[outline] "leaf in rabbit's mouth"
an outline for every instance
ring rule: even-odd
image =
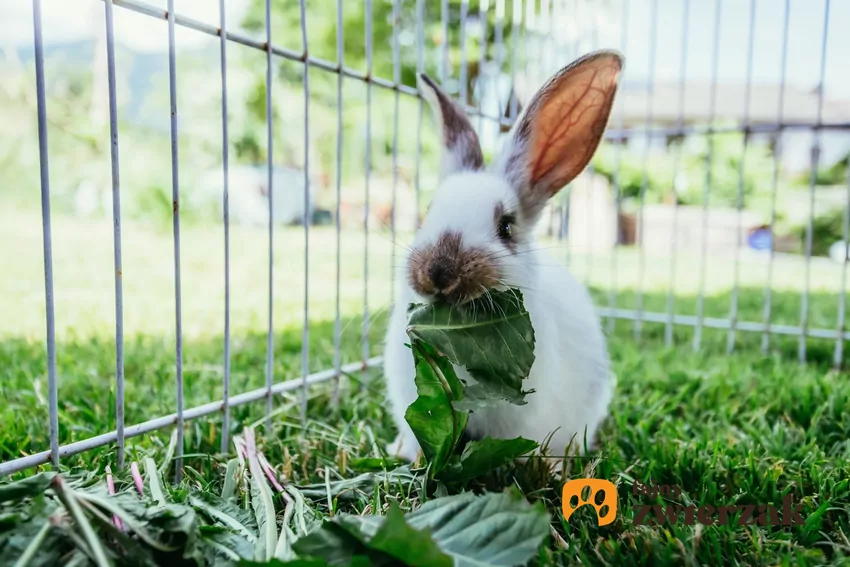
[[[534,361],[534,331],[520,291],[514,288],[499,292],[491,292],[462,306],[443,303],[411,304],[408,308],[408,322],[407,333],[411,340],[416,370],[417,399],[407,410],[405,418],[413,431],[434,474],[441,473],[466,479],[486,471],[480,469],[493,463],[506,463],[536,447],[536,443],[525,440],[488,440],[486,446],[474,441],[472,450],[463,452],[476,457],[465,464],[462,456],[452,455],[467,423],[467,412],[508,403],[524,405],[526,395],[534,392],[522,390],[524,379],[528,377]],[[476,383],[468,385],[456,375],[455,366],[464,366]]]
[[[497,397],[519,404],[525,403],[522,382],[528,375],[534,361],[534,333],[529,314],[523,303],[522,293],[518,290],[508,290],[503,292],[492,292],[462,307],[436,303],[410,306],[407,332],[410,338],[425,342],[446,356],[453,364],[465,367],[476,381],[478,387],[489,391]]]

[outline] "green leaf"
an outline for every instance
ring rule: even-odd
[[[252,541],[245,537],[237,534],[221,526],[200,526],[201,543],[208,548],[207,556],[208,560],[212,558],[216,559],[220,558],[232,561],[238,561],[242,559],[249,559],[253,556],[254,548]]]
[[[407,331],[409,336],[431,345],[444,355],[454,364],[464,366],[478,383],[486,384],[516,405],[524,403],[523,381],[528,375],[534,360],[534,333],[529,314],[524,305],[521,291],[513,289],[500,292],[492,292],[461,307],[438,303],[430,304],[413,304],[408,308],[409,319]]]
[[[430,529],[434,539],[443,550],[454,558],[456,567],[480,565],[510,566],[526,564],[537,552],[540,545],[549,533],[549,515],[541,503],[531,506],[517,490],[510,489],[500,493],[490,493],[479,496],[467,493],[431,500],[407,516],[407,523],[415,529]]]
[[[251,493],[250,499],[256,516],[258,532],[255,555],[257,559],[268,561],[273,558],[278,539],[275,510],[273,497],[261,468],[256,452],[256,444],[253,430],[248,427],[245,432],[248,466],[249,464]]]
[[[150,488],[151,494],[154,500],[158,505],[163,506],[167,505],[159,474],[159,472],[154,461],[150,457],[146,457],[143,462],[147,479],[147,484]]]
[[[356,471],[378,471],[391,469],[401,465],[403,461],[393,458],[371,457],[363,457],[349,460],[349,466]]]
[[[454,401],[452,405],[455,410],[465,412],[477,410],[490,407],[499,407],[508,404],[523,405],[526,403],[523,398],[518,396],[515,390],[508,384],[489,381],[485,381],[466,386],[463,399]],[[533,390],[523,391],[523,394],[533,393]]]
[[[404,465],[395,469],[384,472],[369,472],[358,475],[357,477],[330,482],[329,486],[331,497],[346,500],[356,499],[361,496],[371,494],[377,485],[388,483],[400,487],[402,491],[407,491],[411,485],[422,481],[410,469],[410,465]],[[324,483],[314,483],[306,485],[297,486],[298,491],[310,500],[326,502],[329,487]]]
[[[199,527],[200,523],[194,510],[187,506],[175,504],[169,504],[164,506],[149,508],[145,518],[148,527],[159,531],[161,540],[181,551],[183,558],[194,560],[196,564],[203,564],[203,555],[200,545]]]
[[[519,457],[531,452],[538,447],[538,443],[521,437],[510,439],[495,439],[487,437],[479,441],[473,441],[467,444],[462,454],[452,467],[446,468],[441,476],[441,480],[456,482],[464,482],[510,463]]]
[[[232,502],[218,497],[212,493],[195,490],[189,496],[189,504],[198,511],[203,513],[215,522],[245,537],[252,543],[257,539],[257,527],[254,518]]]
[[[221,496],[224,500],[228,500],[234,496],[236,487],[237,479],[236,479],[240,461],[238,458],[233,458],[228,461],[225,476],[224,483]]]
[[[452,401],[463,398],[463,387],[447,359],[438,355],[432,347],[415,340],[411,347],[415,358],[416,370],[415,382],[418,396],[414,403],[409,406],[405,414],[405,418],[415,435],[431,468],[432,476],[441,470],[446,464],[462,434],[468,420],[468,415],[454,410],[452,406]]]
[[[106,550],[103,545],[81,507],[74,494],[74,490],[65,486],[61,476],[55,476],[51,483],[52,488],[63,504],[68,511],[76,526],[82,533],[85,542],[88,546],[95,564],[99,567],[108,567],[112,565],[111,561],[107,557]]]
[[[57,474],[52,471],[40,473],[15,482],[0,484],[0,503],[8,502],[36,496],[43,493]]]
[[[391,563],[386,556],[369,550],[359,538],[355,537],[338,523],[344,515],[335,517],[324,522],[320,528],[294,542],[293,549],[299,556],[318,558],[333,566],[346,566],[358,564],[371,565],[381,565]]]
[[[300,555],[323,558],[331,565],[349,565],[355,556],[368,556],[373,565],[396,564],[400,563],[419,567],[468,566],[512,566],[526,564],[537,552],[540,545],[549,533],[549,516],[542,504],[529,505],[516,490],[480,495],[468,493],[431,500],[415,511],[404,516],[393,506],[386,516],[339,515],[325,522],[322,527],[296,543],[294,547]]]
[[[368,524],[357,521],[358,516],[343,516],[340,523],[354,536],[360,539],[372,549],[386,554],[398,560],[407,565],[414,565],[418,567],[452,567],[452,559],[441,550],[432,539],[430,533],[426,530],[416,530],[406,523],[404,514],[393,502],[376,532],[369,537],[365,537],[365,528]]]
[[[237,567],[328,567],[330,564],[326,561],[322,559],[308,558],[300,558],[287,561],[283,561],[276,559],[266,562],[260,562],[247,560],[243,560],[237,563]],[[365,565],[369,565],[368,561]]]

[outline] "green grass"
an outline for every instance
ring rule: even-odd
[[[537,560],[542,564],[798,565],[850,563],[850,540],[850,376],[830,369],[835,341],[808,340],[809,366],[796,364],[797,338],[773,336],[769,354],[759,353],[760,334],[738,334],[737,353],[725,357],[726,331],[705,330],[702,351],[691,352],[692,329],[676,327],[674,348],[663,347],[663,325],[645,323],[640,341],[634,341],[632,322],[618,321],[609,338],[619,388],[597,452],[567,468],[572,477],[592,476],[619,484],[619,515],[612,524],[599,528],[589,507],[580,509],[567,525],[561,517],[560,484],[546,475],[540,460],[499,472],[468,487],[476,491],[517,484],[531,500],[543,500],[553,515],[554,535]],[[60,381],[60,440],[65,443],[105,432],[114,427],[114,306],[110,223],[80,223],[57,217],[54,222],[58,372]],[[40,226],[37,215],[0,218],[0,291],[3,311],[0,336],[0,461],[43,449],[47,446],[46,378]],[[297,392],[276,399],[272,431],[261,431],[267,457],[298,484],[355,476],[359,458],[376,457],[395,431],[383,401],[380,371],[343,377],[340,407],[331,407],[332,383],[310,389],[309,420],[300,425]],[[172,241],[169,233],[129,224],[124,231],[126,418],[128,425],[174,411],[175,383]],[[223,254],[220,228],[183,227],[184,368],[186,407],[221,397],[223,346]],[[267,309],[266,232],[234,229],[232,376],[234,394],[264,385]],[[682,495],[667,502],[682,505],[780,505],[786,493],[803,505],[805,524],[790,527],[671,525],[635,525],[638,506],[659,502],[629,492],[634,482],[680,486]],[[303,236],[298,229],[276,231],[275,329],[274,374],[277,381],[300,376],[303,305]],[[311,243],[310,370],[326,369],[333,362],[334,232],[316,229]],[[360,360],[363,286],[362,234],[347,232],[344,239],[342,298],[343,361]],[[186,424],[186,477],[202,486],[223,474],[219,415]],[[391,244],[381,235],[370,234],[370,354],[379,354],[389,292]],[[386,485],[368,494],[355,492],[333,503],[335,510],[375,513],[394,501],[409,510],[433,495],[431,487]],[[813,262],[810,325],[835,328],[839,274],[834,266]],[[782,259],[777,266],[774,323],[797,324],[802,264]],[[728,313],[731,258],[718,257],[709,264],[705,315],[725,317]],[[763,266],[750,261],[742,271],[741,320],[761,321]],[[647,262],[645,308],[664,311],[668,273],[665,259]],[[593,284],[598,302],[608,304],[609,258],[595,260],[588,275],[586,258],[574,253],[570,264]],[[681,257],[676,311],[693,315],[695,308],[696,258]],[[635,252],[622,251],[617,275],[619,307],[632,308],[637,277]],[[128,440],[128,459],[163,455],[169,431]],[[99,470],[114,462],[114,447],[103,447],[62,462]],[[232,433],[263,417],[263,403],[233,408]],[[315,506],[327,514],[327,505],[321,497]]]

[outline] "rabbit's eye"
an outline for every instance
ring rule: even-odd
[[[514,218],[508,215],[505,215],[500,218],[498,225],[498,235],[500,239],[505,240],[510,240],[513,236],[512,232],[514,223]]]

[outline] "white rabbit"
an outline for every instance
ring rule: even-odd
[[[584,170],[599,144],[608,120],[623,65],[623,57],[615,51],[598,51],[585,56],[558,72],[541,88],[518,119],[500,156],[485,169],[478,138],[464,112],[425,74],[419,76],[420,85],[442,129],[444,147],[441,163],[441,179],[426,217],[397,273],[397,292],[386,338],[384,361],[388,398],[400,434],[387,448],[388,453],[413,462],[421,449],[403,415],[416,398],[414,361],[406,332],[408,303],[444,301],[460,306],[490,289],[520,288],[535,331],[535,361],[523,389],[533,389],[522,406],[509,404],[472,411],[466,430],[470,438],[511,438],[520,436],[542,443],[552,435],[549,446],[552,455],[562,455],[572,441],[579,452],[594,444],[597,427],[606,415],[616,380],[611,373],[604,334],[587,290],[558,261],[549,257],[535,242],[534,227],[546,202]],[[459,377],[470,385],[476,383],[463,368],[456,368]]]

